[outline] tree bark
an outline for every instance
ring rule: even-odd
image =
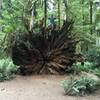
[[[92,30],[93,21],[93,2],[94,1],[90,0],[90,24],[91,28],[90,29],[90,33],[93,34],[93,28]]]
[[[60,5],[61,1],[59,0],[58,1],[58,25],[60,30],[61,21],[60,23],[60,16],[61,18],[60,13]]]
[[[44,0],[44,22],[46,28],[47,16],[47,0]]]
[[[0,0],[0,17],[2,20],[2,6],[3,0]],[[0,26],[0,31],[2,31],[2,26]]]
[[[82,23],[84,27],[84,0],[82,0]]]

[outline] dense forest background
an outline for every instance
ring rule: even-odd
[[[25,75],[30,74],[52,74],[56,75],[60,74],[60,75],[64,74],[70,75],[67,73],[73,74],[69,80],[64,80],[62,83],[66,94],[71,95],[77,95],[75,96],[87,94],[93,92],[98,89],[100,89],[100,0],[0,0],[0,81],[8,80],[12,78],[17,74]]]
[[[78,53],[83,53],[88,54],[94,52],[92,53],[99,51],[100,39],[99,40],[100,26],[100,1],[98,0],[61,0],[63,1],[57,0],[33,0],[35,1],[29,0],[17,0],[19,1],[13,0],[1,0],[0,7],[0,51],[2,55],[3,53],[1,52],[8,52],[8,54],[9,54],[11,46],[13,42],[10,41],[14,41],[12,39],[12,33],[14,33],[16,32],[17,34],[22,33],[27,33],[27,31],[33,31],[32,28],[37,26],[35,25],[43,18],[45,18],[45,26],[48,26],[49,24],[48,18],[53,14],[56,18],[57,19],[56,22],[58,26],[61,26],[63,22],[66,18],[69,19],[73,19],[74,21],[74,28],[72,33],[74,34],[71,34],[75,36],[78,37],[76,38],[81,40],[77,46],[76,51]]]

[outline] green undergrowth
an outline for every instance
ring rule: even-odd
[[[72,70],[75,72],[71,74],[73,74],[69,79],[62,81],[62,85],[64,89],[66,94],[68,95],[75,96],[83,96],[87,94],[90,94],[94,92],[99,89],[100,89],[100,68],[95,65],[94,63],[86,61],[86,62],[83,63],[79,62],[73,65]]]
[[[100,76],[100,67],[96,67],[96,65],[94,63],[86,61],[86,62],[83,63],[85,64],[81,64],[81,62],[79,62],[75,64],[74,64],[72,69],[73,69],[75,73],[80,73],[78,72],[84,71],[82,72],[92,73],[98,76],[99,78]]]
[[[10,79],[14,78],[14,73],[16,73],[18,68],[17,66],[13,64],[12,60],[9,58],[5,59],[0,59],[0,80],[1,82],[6,80],[10,80]]]
[[[93,63],[86,61],[88,62],[84,62],[84,66],[83,64],[80,63],[82,62],[77,62],[77,63],[73,65],[73,68],[77,71],[83,71],[88,72],[92,69],[94,69],[94,67],[95,67]]]
[[[66,95],[75,96],[83,96],[87,94],[90,94],[94,92],[99,89],[100,89],[100,80],[96,80],[92,78],[85,76],[83,78],[83,76],[79,78],[76,78],[72,76],[71,75],[70,79],[69,79],[62,81],[62,85],[65,91]]]

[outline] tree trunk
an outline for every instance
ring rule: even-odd
[[[82,7],[82,23],[84,27],[84,0],[82,0],[82,5],[81,3]]]
[[[58,1],[58,25],[60,30],[61,21],[60,23],[60,16],[61,18],[60,13],[60,5],[61,1],[59,0]]]
[[[44,22],[46,28],[47,16],[47,0],[44,0]]]
[[[90,33],[93,34],[93,28],[92,30],[93,21],[93,2],[94,1],[90,0],[90,24],[91,28],[90,29]]]
[[[68,0],[64,0],[65,9],[66,19],[68,18]]]
[[[4,1],[0,0],[0,17],[2,20],[2,2]],[[0,31],[2,31],[2,26],[0,26]]]

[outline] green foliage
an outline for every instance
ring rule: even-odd
[[[12,61],[8,58],[9,59],[1,59],[0,62],[0,81],[8,80],[12,78],[13,78],[13,73],[16,72],[17,72],[18,67],[15,65],[14,65]]]
[[[96,67],[94,65],[92,62],[87,62],[89,61],[85,62],[84,61],[84,65],[81,64],[81,62],[77,62],[77,63],[73,65],[74,70],[77,71],[82,71],[89,72]]]
[[[100,67],[100,47],[98,46],[92,46],[94,47],[90,49],[85,55],[88,60],[88,61],[93,62],[96,66]]]
[[[82,71],[95,74],[96,75],[99,77],[100,77],[100,68],[97,68],[95,64],[91,62],[87,62],[89,61],[83,63],[85,64],[83,65],[79,62],[73,65],[73,69],[75,73],[81,72]]]
[[[6,32],[10,34],[6,37],[10,37],[11,35],[10,33],[14,32],[18,31],[16,32],[22,33],[22,32],[26,33],[30,30],[27,30],[28,27],[29,29],[30,23],[34,25],[36,28],[35,23],[39,23],[39,22],[44,16],[44,0],[3,0],[2,6],[0,10],[1,14],[0,15],[0,26],[2,26],[2,30],[4,33],[4,37]],[[90,0],[81,0],[83,1],[77,0],[62,0],[60,4],[61,22],[66,18],[68,19],[72,19],[73,18],[75,22],[74,27],[73,33],[76,33],[77,38],[81,40],[80,47],[81,47],[80,49],[84,51],[85,50],[89,47],[91,46],[89,45],[93,45],[95,44],[96,36],[96,32],[93,28],[94,31],[92,32],[95,33],[91,35],[90,32],[91,27],[96,27],[100,26],[99,19],[100,18],[99,15],[100,15],[99,13],[100,11],[93,8],[95,11],[94,13],[93,11],[93,16],[97,16],[92,20],[95,20],[93,24],[94,25],[90,25],[89,4]],[[45,0],[47,1],[47,20],[50,15],[50,14],[54,14],[57,18],[58,14],[58,10],[57,3],[58,5],[58,0],[52,0],[54,1],[49,0]],[[53,4],[54,9],[50,10],[51,6],[50,7],[50,2],[52,6]],[[33,16],[32,14],[32,10],[34,14]],[[2,39],[1,36],[0,39]],[[58,17],[57,20],[58,22]],[[4,40],[7,41],[9,40]],[[27,29],[26,27],[27,25]],[[34,23],[31,23],[32,22]]]
[[[68,95],[75,96],[82,96],[86,94],[88,94],[92,92],[95,92],[95,90],[100,89],[100,81],[99,80],[97,81],[89,77],[81,77],[78,79],[74,79],[76,78],[72,77],[68,80],[65,80],[62,82],[63,86],[64,89],[66,94]]]
[[[100,68],[96,68],[93,70],[91,70],[91,72],[98,76],[100,79]]]
[[[5,56],[5,52],[4,51],[11,47],[11,45],[12,35],[11,33],[27,33],[29,28],[30,24],[33,24],[33,27],[36,27],[36,23],[40,23],[39,22],[44,16],[44,0],[3,0],[2,6],[2,8],[0,3],[0,54],[1,55],[0,58],[4,57]],[[92,16],[96,18],[93,18],[93,25],[90,25],[90,12],[89,8],[90,4],[90,0],[61,0],[60,3],[60,9],[61,10],[59,13],[61,12],[61,23],[65,18],[66,17],[68,19],[73,18],[75,22],[74,24],[74,28],[72,33],[76,33],[75,34],[71,34],[76,36],[78,40],[80,40],[79,44],[77,45],[76,52],[79,53],[89,53],[87,54],[86,55],[88,60],[93,62],[94,63],[99,66],[100,64],[100,53],[94,51],[99,49],[93,47],[96,45],[97,30],[99,30],[100,24],[99,20],[100,18],[100,9],[97,10],[95,7],[95,10],[93,5],[93,14]],[[53,3],[51,0],[47,0],[47,19],[52,14],[54,14],[57,18],[58,14],[58,1],[60,0],[53,0]],[[83,66],[77,63],[75,66],[77,66],[76,69],[76,70],[80,70],[88,72],[94,72],[95,74],[99,76],[100,74],[98,73],[100,73],[98,69],[96,69],[93,71],[91,63],[89,66],[86,62],[84,66]],[[54,8],[50,13],[50,8],[49,3],[53,4]],[[93,26],[93,34],[90,34],[90,31]],[[33,31],[37,30],[38,31],[40,30],[38,29],[34,29]],[[33,16],[32,14],[33,11]],[[58,17],[57,20],[58,22]],[[95,30],[96,27],[97,29]],[[95,49],[92,49],[93,48]],[[92,71],[91,70],[92,68]]]

